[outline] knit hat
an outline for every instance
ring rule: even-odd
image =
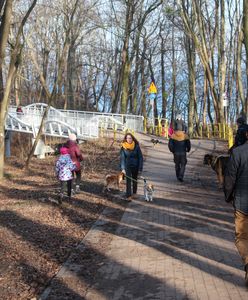
[[[179,123],[176,125],[176,130],[181,131],[183,131],[183,124]]]
[[[71,133],[73,134],[69,134],[69,140],[72,141],[76,141],[77,138],[75,134]]]
[[[69,154],[69,149],[65,147],[61,147],[60,150],[60,154],[62,155]]]

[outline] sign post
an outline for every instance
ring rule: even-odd
[[[227,93],[225,93],[227,92],[223,93],[222,98],[223,96],[223,103],[224,113],[226,125],[228,122],[228,112],[229,100],[227,96]]]

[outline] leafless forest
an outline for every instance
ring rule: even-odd
[[[154,118],[161,117],[171,120],[179,111],[188,122],[189,135],[197,124],[233,122],[240,113],[246,114],[248,105],[247,90],[248,69],[247,65],[248,39],[247,1],[225,0],[206,1],[202,0],[185,1],[181,0],[164,1],[160,0],[115,0],[74,0],[70,1],[64,0],[47,1],[43,0],[26,1],[2,0],[0,4],[1,19],[0,30],[0,107],[1,111],[0,124],[0,139],[3,146],[4,122],[9,104],[24,105],[35,102],[46,102],[57,108],[138,114],[146,116],[150,113],[151,105],[147,89],[152,81],[156,84],[158,91],[152,107]],[[225,110],[223,103],[227,99],[229,104]]]

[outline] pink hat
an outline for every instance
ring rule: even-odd
[[[69,140],[74,141],[76,141],[77,138],[75,134],[71,133],[73,134],[69,134]]]
[[[62,155],[69,154],[69,149],[65,147],[61,147],[60,150],[60,154]]]

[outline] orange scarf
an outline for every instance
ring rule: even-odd
[[[132,143],[124,142],[120,145],[126,150],[130,150],[130,151],[134,150],[135,144],[134,140]]]

